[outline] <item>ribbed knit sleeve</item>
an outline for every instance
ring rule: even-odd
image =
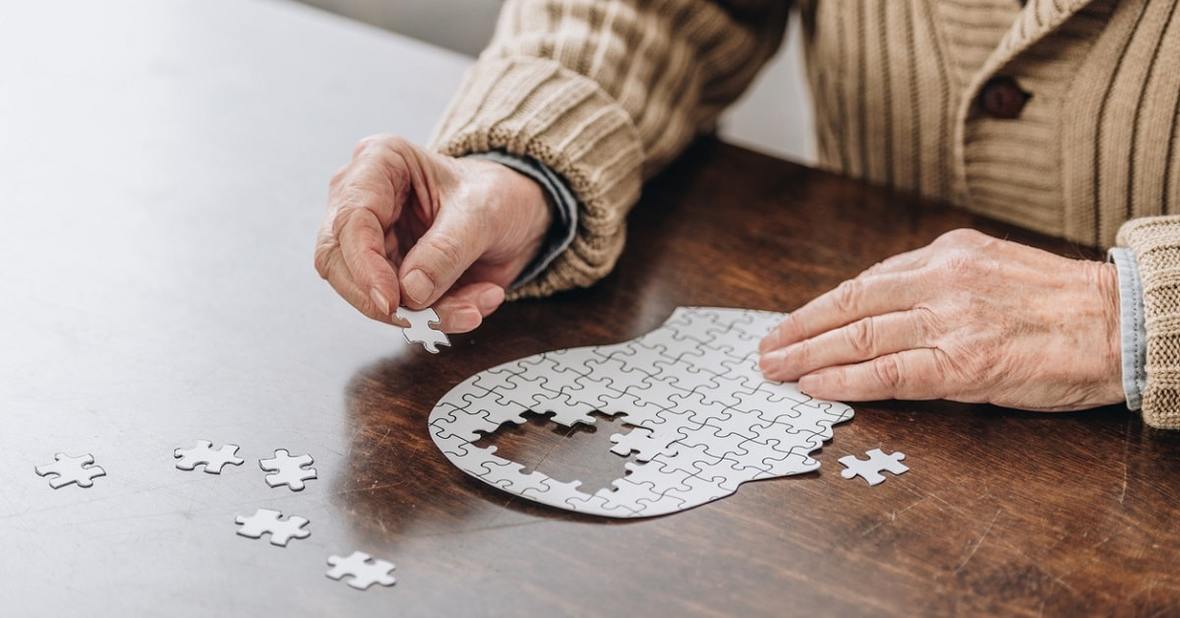
[[[493,40],[469,73],[437,129],[431,145],[442,153],[457,156],[497,149],[534,158],[563,177],[579,200],[578,233],[573,243],[539,278],[517,290],[515,296],[536,296],[593,283],[611,270],[624,244],[626,212],[637,202],[643,180],[676,156],[701,131],[711,129],[720,111],[744,90],[781,41],[789,3],[776,0],[717,3],[698,0],[510,0],[504,4]]]
[[[1145,422],[1154,427],[1180,430],[1180,216],[1161,216],[1135,219],[1125,223],[1118,232],[1118,243],[1129,248],[1136,256],[1142,281],[1143,306],[1146,330],[1146,387],[1142,395],[1142,413]]]

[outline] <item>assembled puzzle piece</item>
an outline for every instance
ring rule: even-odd
[[[295,515],[283,517],[281,512],[267,509],[257,509],[255,513],[249,517],[237,516],[234,521],[239,525],[236,533],[247,538],[259,539],[265,534],[270,534],[269,542],[274,545],[285,547],[290,539],[302,539],[310,536],[311,532],[304,527],[310,522],[306,519]]]
[[[447,335],[433,327],[440,325],[440,318],[432,307],[421,310],[413,310],[403,307],[397,307],[396,316],[409,322],[411,326],[403,328],[403,335],[408,343],[418,343],[430,353],[435,354],[439,352],[437,345],[451,346]]]
[[[72,484],[85,488],[92,487],[94,478],[105,476],[107,472],[101,467],[94,464],[94,457],[90,454],[84,454],[80,456],[71,456],[64,453],[55,453],[54,458],[54,463],[34,467],[36,474],[43,477],[49,476],[49,484],[54,490]]]
[[[663,434],[653,434],[653,430],[640,426],[635,426],[626,434],[618,433],[611,435],[609,439],[614,445],[610,450],[615,454],[626,456],[634,452],[636,460],[642,462],[650,461],[654,456],[670,451],[669,440],[661,439]]]
[[[329,557],[328,564],[333,567],[325,573],[328,578],[339,581],[346,576],[351,576],[350,580],[346,582],[349,586],[359,590],[365,590],[375,583],[384,586],[393,586],[397,581],[390,573],[395,569],[395,565],[387,561],[373,558],[368,554],[359,551],[355,551],[348,556],[343,558],[335,555]]]
[[[907,472],[909,468],[900,462],[907,456],[901,452],[896,452],[887,455],[879,449],[873,449],[866,452],[869,458],[868,460],[863,460],[851,455],[841,457],[838,461],[846,467],[841,472],[841,476],[846,479],[851,479],[859,475],[871,486],[877,485],[886,479],[880,472],[887,471],[897,475]]]
[[[734,309],[690,307],[677,309],[662,326],[636,339],[618,344],[551,351],[492,367],[461,382],[439,400],[429,417],[430,435],[444,455],[464,472],[507,492],[559,508],[608,517],[645,517],[681,511],[734,493],[743,482],[814,471],[820,463],[809,455],[833,437],[833,426],[852,417],[852,409],[842,404],[812,399],[792,384],[768,382],[758,368],[757,341],[787,316],[780,313]],[[558,426],[595,425],[599,416],[622,414],[628,430],[611,435],[611,453],[634,457],[638,463],[627,462],[628,474],[593,494],[582,491],[577,478],[564,483],[496,454],[495,446],[477,447],[476,442],[506,424],[520,424],[529,413],[542,414]]]
[[[187,449],[175,448],[173,457],[177,459],[176,468],[187,471],[195,470],[199,466],[203,466],[206,473],[213,474],[220,474],[225,465],[240,465],[244,463],[243,459],[236,457],[239,446],[232,444],[226,444],[214,450],[211,441],[199,440],[195,447]]]
[[[276,449],[272,458],[259,460],[259,465],[262,470],[273,473],[265,476],[266,483],[273,488],[286,485],[293,491],[302,491],[305,487],[305,481],[317,478],[317,469],[309,467],[314,463],[314,459],[308,454],[293,456],[285,449]]]

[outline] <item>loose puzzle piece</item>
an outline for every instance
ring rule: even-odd
[[[92,487],[94,478],[105,476],[107,472],[101,467],[94,464],[94,458],[90,453],[75,457],[62,453],[56,453],[54,457],[54,463],[34,467],[36,474],[43,477],[49,476],[49,484],[54,490],[72,484],[85,488]]]
[[[290,539],[302,539],[310,536],[311,532],[305,528],[309,521],[302,517],[293,515],[284,518],[280,512],[267,509],[258,509],[251,517],[237,516],[234,521],[239,525],[236,533],[247,538],[259,539],[265,534],[270,534],[269,543],[278,546],[286,546]]]
[[[177,459],[176,467],[181,470],[190,471],[195,470],[197,466],[203,466],[206,473],[213,474],[220,474],[224,465],[240,465],[244,463],[243,459],[236,457],[239,446],[232,444],[225,444],[217,449],[213,449],[213,444],[205,440],[199,440],[195,447],[187,449],[175,448],[173,457]]]
[[[314,459],[308,454],[293,456],[285,449],[277,449],[272,458],[259,460],[260,469],[273,473],[266,475],[265,479],[268,485],[273,488],[286,485],[293,491],[302,491],[305,487],[305,481],[317,478],[317,469],[309,467],[314,463]]]
[[[442,332],[433,328],[441,323],[439,317],[433,308],[415,311],[404,307],[397,307],[396,316],[409,322],[410,326],[403,329],[403,335],[408,343],[418,343],[430,353],[435,354],[439,352],[437,345],[451,346],[448,337]]]
[[[328,564],[333,567],[327,571],[326,576],[334,580],[340,580],[346,576],[352,576],[346,584],[356,589],[364,590],[374,584],[385,586],[393,586],[397,581],[390,573],[395,569],[395,565],[387,561],[373,558],[367,554],[359,551],[355,551],[348,556],[343,558],[335,555],[329,557]]]
[[[869,458],[868,460],[863,460],[851,455],[840,457],[839,462],[846,467],[841,472],[841,476],[846,479],[851,479],[859,475],[871,486],[877,485],[886,479],[880,472],[887,471],[897,475],[907,472],[909,468],[900,462],[907,456],[901,452],[896,452],[887,455],[879,449],[873,449],[866,452]]]
[[[644,517],[680,511],[733,493],[744,482],[814,471],[820,463],[809,455],[832,438],[834,425],[852,418],[854,412],[847,405],[814,399],[800,392],[794,384],[766,382],[758,368],[757,344],[761,337],[785,318],[785,314],[750,309],[678,308],[662,326],[641,337],[620,344],[551,351],[493,367],[465,380],[442,397],[428,419],[435,443],[450,461],[467,473],[505,491],[559,508],[612,517]],[[495,447],[479,448],[473,443],[507,423],[521,424],[529,411],[548,415],[558,425],[596,424],[595,411],[609,415],[621,414],[629,430],[611,435],[612,453],[637,459],[627,464],[627,475],[594,494],[581,491],[579,480],[561,482],[496,454]]]

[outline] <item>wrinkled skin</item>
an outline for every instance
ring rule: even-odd
[[[799,382],[801,390],[819,398],[852,401],[891,399],[942,399],[1048,411],[1083,409],[1122,401],[1117,281],[1113,265],[1069,259],[969,230],[955,230],[921,249],[890,258],[795,311],[760,343],[760,366],[768,379]],[[500,164],[472,159],[456,159],[428,152],[394,136],[373,136],[358,143],[351,161],[332,178],[328,211],[316,242],[315,267],[342,297],[368,317],[397,325],[396,307],[436,307],[447,333],[472,330],[503,302],[505,289],[537,254],[552,217],[543,189],[532,180]]]
[[[399,304],[415,309],[433,306],[440,316],[442,330],[453,333],[473,330],[503,302],[505,291],[538,252],[552,216],[542,188],[536,182],[500,164],[474,159],[457,159],[429,152],[395,136],[377,135],[362,140],[354,150],[352,160],[331,179],[328,211],[319,232],[315,252],[315,268],[345,300],[371,319],[406,326],[394,315]]]
[[[760,343],[760,366],[768,379],[798,382],[801,390],[815,397],[847,401],[944,399],[1044,411],[1076,410],[1123,402],[1117,280],[1112,264],[1070,259],[968,230],[955,230],[918,250],[889,258],[793,312]]]

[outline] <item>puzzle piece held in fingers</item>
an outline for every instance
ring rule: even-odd
[[[409,327],[403,328],[403,335],[408,343],[418,343],[430,353],[435,354],[439,352],[438,345],[451,345],[446,334],[434,327],[440,326],[440,318],[432,307],[417,311],[402,307],[397,307],[396,316],[410,323]]]

